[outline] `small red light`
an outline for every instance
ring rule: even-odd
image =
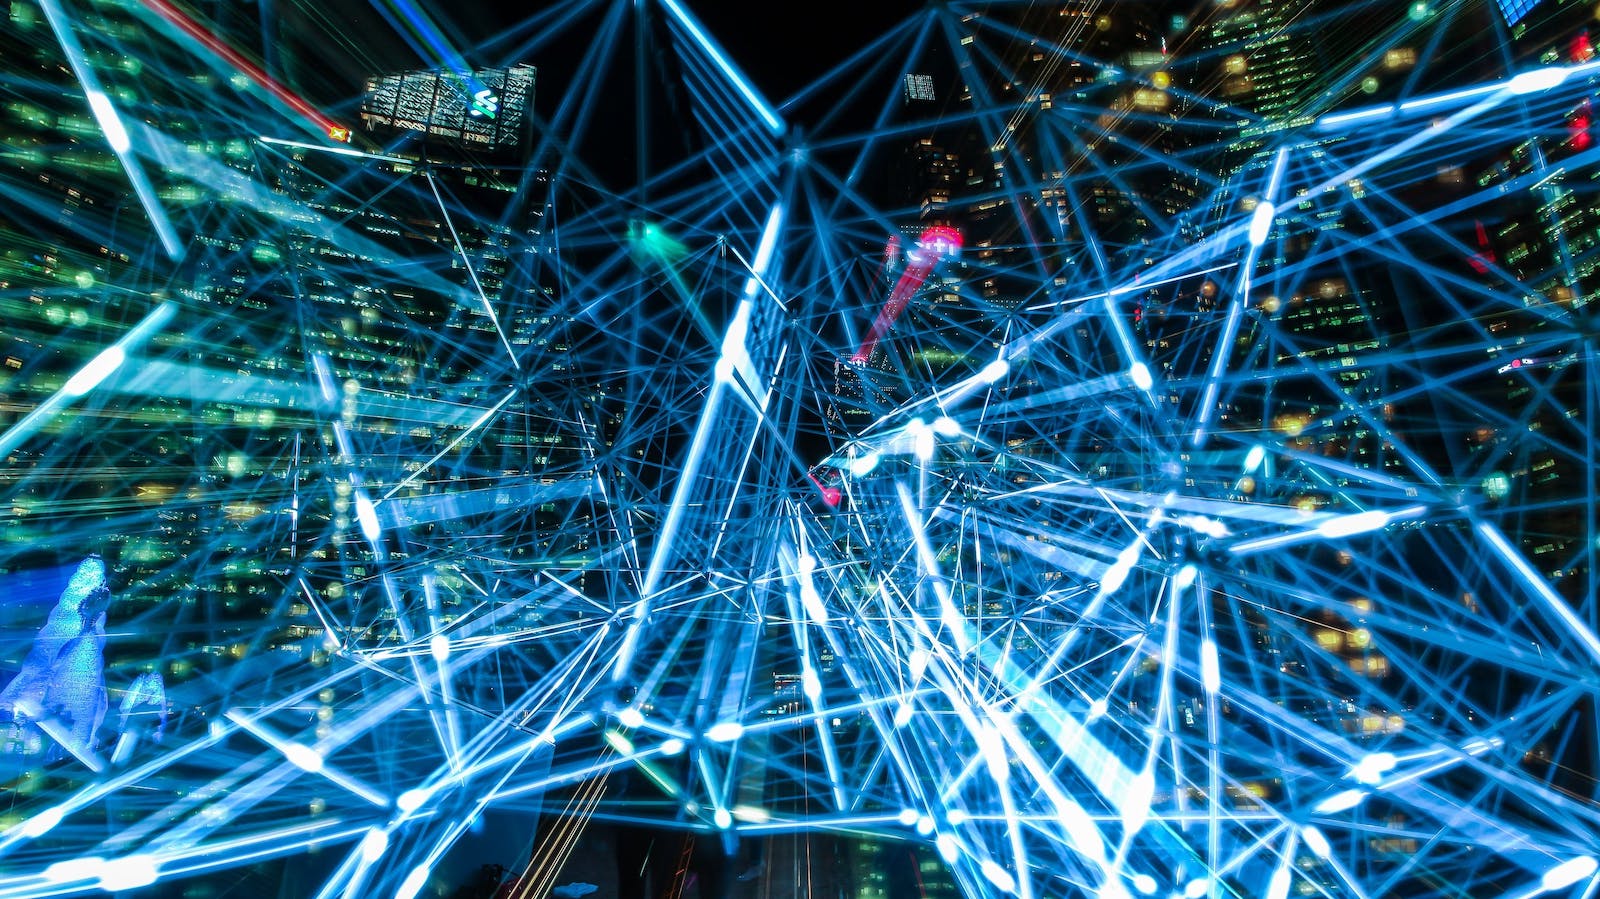
[[[1573,38],[1569,50],[1570,60],[1574,63],[1580,63],[1587,62],[1595,56],[1591,40],[1586,32],[1581,32]]]

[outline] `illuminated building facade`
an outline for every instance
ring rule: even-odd
[[[362,121],[370,128],[400,129],[417,132],[462,146],[493,148],[518,145],[526,141],[526,110],[533,96],[536,71],[533,66],[522,65],[456,74],[423,71],[381,76],[369,81],[361,112]]]

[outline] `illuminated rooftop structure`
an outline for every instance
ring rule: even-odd
[[[1057,38],[1100,25],[1081,5],[929,3],[788,97],[773,97],[739,63],[784,46],[770,34],[717,33],[687,0],[553,2],[469,48],[409,13],[420,58],[375,70],[467,71],[448,59],[540,67],[524,164],[467,172],[389,152],[358,126],[347,144],[146,4],[10,3],[0,185],[12,210],[0,256],[0,567],[19,585],[98,553],[115,613],[64,629],[51,619],[60,589],[0,604],[2,682],[33,689],[31,651],[63,640],[104,658],[104,702],[85,676],[89,738],[28,731],[0,818],[0,898],[260,886],[305,896],[431,895],[466,883],[494,839],[523,891],[545,892],[598,829],[644,827],[678,859],[758,845],[818,882],[933,865],[967,897],[1585,896],[1600,878],[1597,471],[1593,217],[1582,211],[1600,156],[1572,130],[1600,72],[1588,57],[1529,58],[1489,4],[1312,3],[1280,23],[1296,48],[1331,28],[1363,52],[1327,60],[1302,94],[1255,109],[1184,74],[1211,69],[1098,58]],[[1005,157],[990,248],[962,229],[960,258],[894,260],[930,224],[893,174],[933,121]],[[1120,218],[1103,190],[1166,180],[1196,191]],[[1139,16],[1138,42],[1203,55],[1202,26]],[[930,294],[874,328],[905,267],[925,264]],[[906,101],[907,75],[934,75],[936,101]],[[944,106],[952,70],[970,74],[971,100]]]
[[[361,120],[370,128],[386,128],[418,132],[470,146],[479,145],[492,148],[518,145],[525,139],[526,107],[533,94],[535,68],[526,64],[459,74],[423,70],[384,76],[371,80],[361,111]]]

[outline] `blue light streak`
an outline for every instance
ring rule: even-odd
[[[781,135],[786,129],[786,125],[771,106],[757,91],[695,19],[677,0],[659,0],[678,23],[699,46],[716,67],[757,115],[774,136]]]

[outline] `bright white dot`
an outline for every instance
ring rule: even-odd
[[[355,493],[355,502],[358,521],[364,536],[370,541],[376,541],[381,534],[381,527],[375,506],[364,490],[358,489]]]
[[[814,556],[809,553],[804,553],[799,556],[797,562],[799,572],[803,575],[809,575],[814,572],[817,566],[817,561]]]
[[[63,385],[62,392],[68,396],[77,397],[85,395],[100,383],[120,366],[126,359],[125,353],[120,347],[114,346],[102,351]]]
[[[755,806],[742,805],[734,807],[731,811],[734,820],[747,823],[760,824],[770,823],[771,819],[770,813],[764,809]]]
[[[1279,867],[1274,871],[1266,892],[1266,899],[1287,899],[1291,883],[1292,870],[1285,865]]]
[[[706,732],[706,737],[715,742],[730,742],[738,739],[745,733],[742,725],[736,722],[723,722],[715,725]]]
[[[1570,70],[1564,67],[1553,66],[1520,73],[1511,79],[1505,88],[1512,94],[1523,95],[1551,89],[1563,83],[1568,76]]]
[[[1307,826],[1301,830],[1301,836],[1309,849],[1318,857],[1326,859],[1331,857],[1332,849],[1324,834],[1316,826]]]
[[[1352,774],[1359,782],[1367,784],[1374,784],[1381,780],[1382,775],[1395,767],[1397,760],[1393,754],[1388,752],[1375,752],[1367,755],[1354,767]]]
[[[1268,237],[1276,210],[1274,204],[1262,200],[1255,208],[1250,224],[1248,238],[1251,247],[1260,247],[1265,243]]]
[[[1195,582],[1198,573],[1195,565],[1191,564],[1185,564],[1179,570],[1173,578],[1173,586],[1175,591],[1180,591],[1188,588]]]
[[[1594,874],[1600,865],[1593,856],[1581,856],[1563,863],[1547,871],[1540,882],[1544,891],[1554,891],[1577,883]]]
[[[1157,883],[1153,877],[1147,874],[1137,874],[1132,879],[1132,884],[1135,890],[1144,895],[1151,895],[1157,890]]]
[[[820,680],[814,670],[806,666],[802,671],[801,679],[803,692],[811,700],[821,699],[822,691]]]
[[[1121,817],[1126,835],[1131,835],[1140,830],[1148,818],[1150,806],[1155,790],[1155,779],[1152,772],[1147,769],[1137,774],[1131,781],[1122,801]]]
[[[663,756],[674,756],[680,754],[686,746],[682,740],[675,738],[671,738],[660,744],[660,751]]]
[[[291,763],[305,771],[312,773],[318,773],[323,769],[324,761],[322,755],[313,748],[297,743],[289,743],[284,746],[284,754]]]
[[[107,861],[100,867],[98,886],[109,893],[151,885],[158,879],[159,873],[156,861],[153,856],[140,854]]]
[[[637,728],[642,727],[645,721],[644,716],[639,709],[632,707],[622,709],[618,716],[619,722],[624,726],[630,728]]]
[[[131,141],[126,129],[107,96],[100,90],[87,91],[87,98],[93,114],[105,135],[111,148],[119,154],[128,152],[131,148]]]
[[[732,826],[733,820],[730,812],[727,809],[719,808],[714,811],[714,822],[719,829],[726,829]]]
[[[947,819],[952,826],[959,826],[966,823],[969,817],[967,813],[961,809],[951,809],[947,815]]]
[[[1109,566],[1100,581],[1100,590],[1102,594],[1109,594],[1114,592],[1122,586],[1131,570],[1130,566],[1123,565],[1119,562]]]
[[[603,735],[604,740],[618,753],[625,756],[634,755],[635,747],[631,740],[618,731],[607,729]]]
[[[876,468],[880,461],[880,456],[875,450],[858,457],[850,462],[850,473],[857,477],[864,477]]]
[[[360,854],[364,864],[370,865],[376,862],[383,854],[388,846],[389,838],[387,831],[381,828],[373,827],[365,834],[360,845]]]
[[[441,634],[436,634],[430,640],[430,654],[436,663],[443,664],[448,658],[451,652],[451,642],[447,637]]]
[[[933,430],[938,434],[942,436],[951,438],[959,436],[961,432],[961,427],[954,419],[948,416],[941,416],[934,421],[932,426]]]
[[[811,581],[803,579],[800,590],[802,603],[811,619],[820,626],[827,626],[829,619],[827,609],[820,595]]]
[[[1076,844],[1077,850],[1092,858],[1104,858],[1105,848],[1099,826],[1077,802],[1070,802],[1060,809],[1060,821],[1065,826],[1069,839]]]
[[[1188,883],[1185,888],[1183,894],[1186,899],[1199,899],[1207,893],[1211,887],[1211,882],[1209,878],[1199,878]]]
[[[928,816],[920,816],[916,822],[915,827],[916,831],[919,835],[926,836],[931,834],[934,829],[934,822],[932,818]]]
[[[423,864],[414,868],[406,878],[395,894],[395,899],[413,899],[425,886],[431,872],[427,865]]]
[[[926,649],[920,647],[912,651],[909,664],[911,680],[915,681],[919,680],[925,671],[930,657]]]
[[[1322,801],[1314,809],[1315,813],[1324,814],[1335,813],[1353,808],[1361,804],[1364,800],[1366,794],[1358,790],[1351,789],[1335,794]]]
[[[954,836],[947,834],[940,834],[936,839],[935,843],[940,857],[947,863],[953,863],[959,855],[959,845]]]
[[[25,838],[36,838],[43,835],[53,829],[63,820],[65,814],[61,806],[55,806],[40,813],[25,821],[19,833]]]
[[[1011,893],[1015,888],[1015,880],[1009,872],[992,860],[985,860],[981,865],[983,875],[1002,892]]]
[[[916,810],[907,808],[901,810],[897,818],[898,822],[902,825],[908,827],[914,825],[920,816]]]
[[[1092,701],[1089,707],[1088,714],[1088,719],[1092,721],[1104,717],[1108,711],[1108,702],[1103,696]]]
[[[1244,464],[1244,472],[1249,473],[1254,471],[1261,465],[1265,458],[1266,453],[1264,448],[1260,446],[1254,446],[1248,452]]]
[[[47,882],[56,884],[98,879],[106,861],[102,857],[93,856],[58,862],[50,865],[42,872],[42,876]]]
[[[1217,538],[1222,538],[1232,535],[1225,524],[1219,520],[1202,515],[1180,515],[1175,518],[1176,523],[1200,533]]]
[[[1202,683],[1205,690],[1208,694],[1214,695],[1220,691],[1221,681],[1217,647],[1213,640],[1208,638],[1203,641],[1201,649],[1201,663]]]
[[[1330,538],[1338,538],[1378,530],[1387,525],[1390,519],[1389,514],[1380,510],[1374,510],[1365,512],[1339,516],[1328,519],[1319,524],[1316,530],[1319,535]]]
[[[1010,367],[1009,362],[1003,358],[997,358],[982,369],[979,374],[979,379],[985,384],[994,384],[1003,378],[1009,373]]]
[[[893,719],[893,723],[896,728],[902,728],[906,726],[911,722],[913,715],[913,708],[908,702],[902,702],[897,708]]]
[[[983,724],[974,733],[981,753],[985,759],[992,778],[998,782],[1003,782],[1009,778],[1010,770],[1010,762],[1003,738],[995,727],[989,724]]]
[[[402,813],[411,813],[425,803],[431,796],[431,790],[420,788],[403,792],[396,800],[396,805]]]
[[[1148,367],[1142,362],[1136,362],[1130,368],[1128,373],[1131,380],[1139,389],[1148,391],[1152,388],[1154,383],[1152,375]]]
[[[1123,549],[1119,554],[1114,563],[1108,567],[1100,582],[1100,591],[1103,595],[1112,593],[1119,589],[1126,580],[1138,558],[1140,550],[1140,544],[1136,541]]]
[[[932,459],[935,448],[935,432],[920,418],[914,418],[907,426],[907,432],[913,439],[913,450],[918,459],[925,462]]]

